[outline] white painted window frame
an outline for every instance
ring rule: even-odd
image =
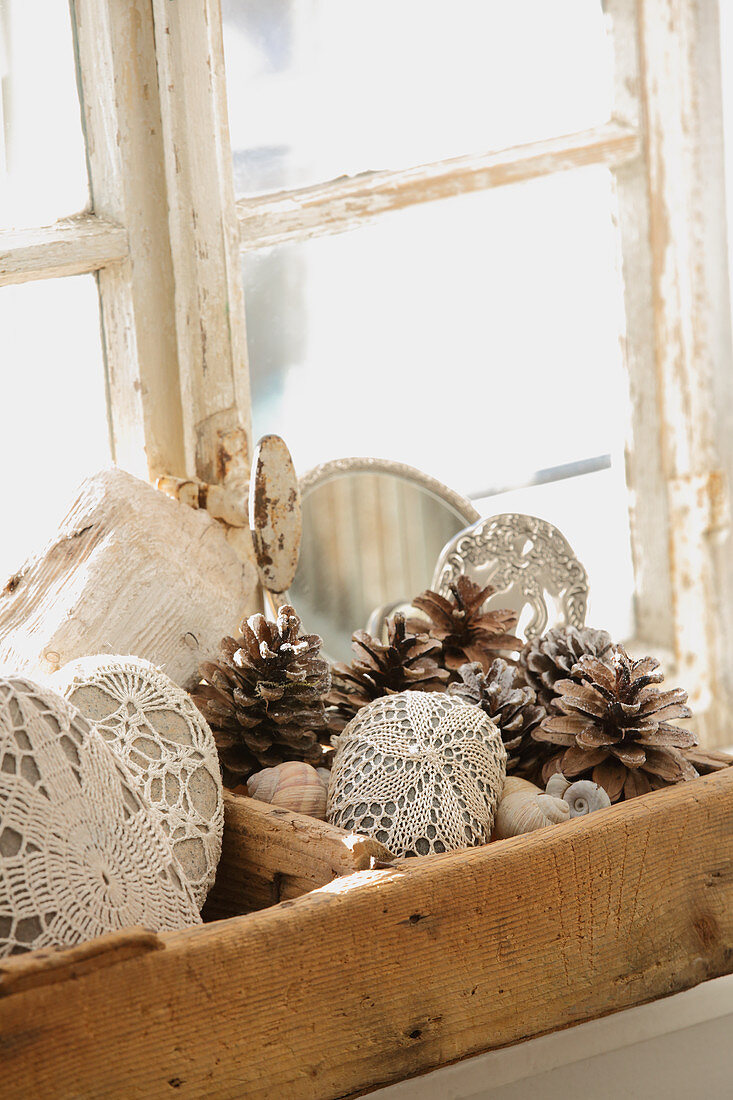
[[[723,185],[722,126],[717,4],[712,0],[605,0],[615,42],[616,98],[613,119],[592,130],[509,149],[395,171],[370,172],[288,192],[234,200],[219,0],[71,0],[94,211],[48,228],[0,234],[0,284],[94,271],[99,282],[113,447],[117,462],[141,476],[193,478],[220,484],[242,501],[250,457],[250,418],[240,252],[349,230],[396,209],[593,164],[608,166],[614,174],[625,297],[625,328],[621,335],[628,369],[631,414],[627,465],[636,584],[637,646],[670,654],[713,743],[725,736],[725,721],[733,691],[733,564],[728,548],[728,488],[733,470],[733,388]]]

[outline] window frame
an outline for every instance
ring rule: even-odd
[[[139,477],[195,479],[220,486],[240,505],[245,498],[251,443],[241,252],[355,228],[396,209],[593,164],[608,166],[614,175],[625,317],[619,334],[627,367],[630,407],[626,469],[636,590],[634,648],[655,652],[690,691],[692,707],[711,744],[724,740],[733,684],[733,658],[726,640],[733,635],[733,561],[725,546],[729,528],[728,488],[733,470],[733,380],[725,219],[718,5],[698,0],[606,0],[616,69],[614,115],[603,126],[518,147],[391,171],[370,172],[294,190],[237,199],[234,194],[219,0],[71,0],[93,211],[45,228],[0,233],[0,284],[94,272],[99,286],[113,457]]]

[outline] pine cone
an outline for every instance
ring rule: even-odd
[[[302,759],[314,764],[322,763],[323,752],[317,734],[326,737],[325,698],[332,684],[328,662],[319,656],[322,639],[316,635],[300,635],[300,619],[292,607],[284,604],[279,610],[276,622],[267,621],[260,613],[242,622],[240,639],[228,637],[222,641],[220,661],[203,663],[200,674],[206,679],[193,695],[194,701],[212,728],[224,770],[224,781],[228,787],[243,783],[253,771],[294,759]]]
[[[652,656],[633,661],[621,646],[613,646],[603,659],[584,655],[574,667],[573,679],[555,680],[554,714],[547,717],[533,735],[535,739],[559,746],[543,767],[543,780],[559,770],[569,779],[590,778],[605,789],[613,802],[681,781],[697,777],[698,773],[680,750],[692,748],[698,741],[694,734],[673,724],[671,720],[690,717],[686,693],[681,688],[663,692],[656,687],[664,678],[657,661]]]
[[[465,664],[458,670],[460,681],[449,686],[448,694],[456,695],[464,701],[480,707],[499,728],[507,753],[506,773],[537,781],[541,766],[551,750],[532,737],[532,732],[546,716],[545,708],[537,704],[535,692],[518,677],[517,669],[498,657],[485,674],[480,663]]]
[[[378,697],[407,690],[444,691],[449,675],[438,663],[441,650],[440,644],[426,635],[411,633],[402,613],[397,613],[387,624],[388,642],[385,646],[361,629],[353,634],[352,647],[355,655],[351,665],[337,664],[333,665],[333,686],[328,699],[329,706],[328,717],[330,728],[338,733],[351,720],[360,708]]]
[[[481,611],[485,602],[497,590],[491,585],[482,588],[465,575],[461,575],[450,587],[452,598],[448,599],[431,590],[426,591],[412,601],[415,606],[427,615],[429,622],[420,619],[408,620],[408,629],[428,632],[431,637],[441,642],[443,647],[443,665],[454,674],[463,664],[478,662],[486,672],[492,660],[501,653],[521,650],[522,642],[510,633],[517,625],[517,614],[510,610]]]
[[[733,756],[727,752],[719,750],[694,747],[686,750],[682,750],[684,756],[697,770],[702,776],[724,769],[733,765]]]
[[[571,676],[575,665],[585,655],[602,659],[612,644],[611,636],[604,630],[568,626],[550,629],[542,636],[526,644],[520,656],[520,662],[528,684],[534,688],[539,703],[548,709],[556,693],[555,685],[557,681]]]

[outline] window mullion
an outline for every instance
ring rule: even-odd
[[[350,230],[385,213],[421,203],[520,182],[561,171],[593,165],[616,165],[638,157],[639,139],[635,128],[611,123],[585,132],[565,135],[491,153],[473,154],[411,168],[368,172],[294,190],[239,199],[237,206],[242,247],[246,249],[267,247]]]
[[[173,313],[173,271],[171,261],[152,14],[146,0],[71,0],[79,71],[79,80],[94,214],[113,220],[126,228],[129,258],[103,267],[98,274],[107,375],[113,454],[118,464],[140,476],[153,478],[163,474],[186,474],[176,340],[170,320]]]
[[[621,336],[629,387],[629,418],[625,476],[630,493],[630,525],[635,581],[635,634],[640,644],[672,653],[676,650],[669,548],[669,513],[661,445],[661,398],[656,359],[648,175],[646,152],[640,158],[613,170],[620,236],[624,295]],[[641,97],[637,0],[608,0],[606,5],[613,39],[615,75],[614,116],[622,125],[641,126]]]
[[[90,214],[83,214],[58,222],[52,226],[20,230],[0,231],[0,286],[43,279],[90,273],[108,265],[124,261],[128,255],[127,233],[124,227],[110,220]]]
[[[726,300],[724,267],[710,250],[709,208],[724,221],[723,199],[714,192],[722,186],[721,101],[716,5],[702,5],[693,0],[614,0],[609,4],[617,29],[617,54],[626,69],[619,72],[619,112],[624,123],[632,106],[630,88],[637,89],[643,120],[643,180],[632,167],[617,170],[627,309],[626,343],[633,403],[633,446],[629,455],[629,479],[633,497],[634,543],[639,579],[639,633],[651,642],[664,639],[670,618],[679,680],[690,689],[692,705],[714,738],[723,734],[733,680],[733,659],[725,640],[732,632],[733,567],[719,546],[728,528],[728,485],[733,467],[726,426],[733,414],[729,328],[722,332],[720,303]],[[632,35],[638,44],[638,63],[630,51]]]
[[[223,482],[243,492],[249,468],[249,394],[241,265],[234,198],[232,161],[228,124],[219,0],[191,0],[183,5],[153,0],[170,230],[175,283],[175,320],[183,411],[187,471],[207,482]]]

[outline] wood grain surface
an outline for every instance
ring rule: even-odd
[[[0,1095],[11,1097],[66,1096],[135,1098],[153,1096],[288,1098],[292,1100],[347,1096],[473,1054],[676,992],[733,969],[733,772],[729,770],[622,804],[558,827],[465,852],[413,861],[412,866],[361,872],[258,913],[159,937],[165,947],[67,981],[33,987],[0,999]]]
[[[256,608],[258,588],[254,568],[241,560],[217,522],[206,513],[178,503],[122,470],[109,468],[84,480],[58,529],[50,528],[48,544],[19,568],[0,591],[0,660],[16,670],[41,678],[76,658],[96,653],[135,654],[150,660],[183,687],[197,682],[200,662],[218,653],[221,638]]]
[[[256,800],[225,791],[225,825],[222,853],[216,879],[203,913],[205,920],[221,919],[265,908],[283,900],[296,898],[341,876],[369,868],[372,858],[384,862],[392,859],[391,854],[377,841],[347,833],[322,821]]]

